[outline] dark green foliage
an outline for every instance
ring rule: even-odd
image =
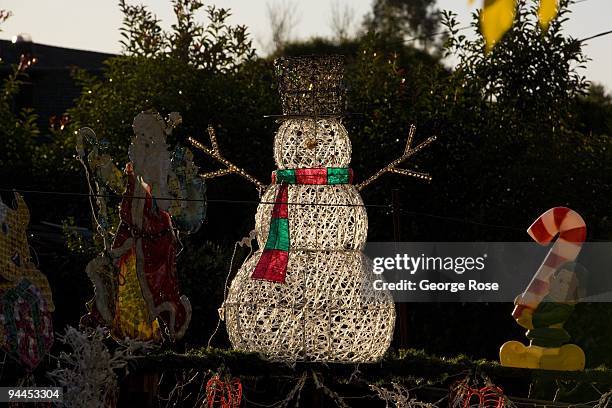
[[[253,50],[245,28],[227,25],[228,10],[207,8],[208,24],[202,25],[194,21],[194,12],[201,7],[201,3],[180,1],[173,4],[177,20],[168,33],[159,29],[157,20],[144,7],[121,4],[125,16],[124,37],[124,55],[107,60],[104,75],[100,78],[81,70],[74,74],[84,90],[70,113],[72,120],[71,127],[57,136],[53,147],[56,157],[63,157],[62,152],[74,152],[74,132],[83,125],[93,128],[99,137],[109,141],[109,152],[120,167],[128,161],[127,151],[132,133],[132,118],[142,110],[155,109],[164,114],[174,111],[180,112],[184,123],[174,131],[170,143],[186,144],[186,136],[193,136],[208,144],[206,129],[209,123],[215,126],[222,152],[235,163],[266,180],[273,165],[272,154],[273,120],[263,118],[263,114],[278,113],[279,109],[273,86],[271,61],[253,60]],[[209,205],[208,218],[198,235],[182,237],[184,247],[178,259],[180,281],[184,292],[192,301],[193,319],[185,342],[201,344],[208,341],[218,317],[217,310],[223,298],[223,283],[228,272],[232,245],[252,228],[258,194],[251,185],[231,176],[224,181],[216,180],[208,187],[208,196],[213,199]],[[84,178],[79,162],[66,156],[60,167],[84,187]],[[77,225],[90,226],[90,208],[83,207],[75,221]],[[253,200],[253,205],[231,205],[216,203],[215,199]],[[219,168],[194,150],[197,160],[205,171]],[[72,234],[69,242],[80,249],[83,242]],[[222,329],[221,343],[226,345]],[[227,181],[235,187],[228,190]],[[237,262],[243,261],[239,252]]]
[[[581,402],[599,399],[600,394],[593,387],[608,389],[612,383],[612,372],[608,369],[590,369],[583,372],[549,371],[504,367],[495,362],[482,359],[475,360],[460,354],[454,357],[441,357],[413,349],[405,349],[395,353],[388,353],[381,362],[373,364],[360,364],[357,372],[354,365],[344,364],[299,363],[292,365],[269,361],[254,353],[247,353],[210,348],[190,350],[187,354],[168,353],[148,356],[134,361],[130,368],[132,372],[163,369],[166,373],[171,370],[193,370],[218,372],[220,368],[241,379],[247,399],[261,403],[283,400],[299,378],[315,376],[333,392],[345,397],[345,403],[358,407],[385,407],[384,403],[373,397],[369,384],[386,385],[392,382],[398,383],[411,390],[411,397],[419,396],[418,400],[437,401],[448,397],[448,390],[451,385],[467,377],[478,382],[488,379],[503,389],[505,394],[510,398],[528,394],[531,381],[554,385],[551,394],[541,395],[543,399],[567,402]],[[312,395],[313,391],[302,391],[300,403]],[[556,387],[562,388],[560,394],[555,396]],[[581,390],[581,394],[577,395],[575,389]],[[274,401],[268,398],[274,394]],[[338,406],[330,402],[328,406]],[[430,393],[435,390],[435,397]]]
[[[611,144],[612,102],[599,87],[588,87],[577,68],[585,62],[580,43],[562,34],[561,22],[568,17],[566,7],[545,34],[537,25],[533,9],[522,2],[516,24],[491,53],[485,54],[483,40],[463,37],[452,14],[445,14],[441,22],[451,31],[444,50],[458,61],[456,70],[446,69],[437,56],[396,41],[399,36],[372,33],[338,43],[318,38],[284,46],[286,55],[333,53],[346,55],[350,116],[345,120],[353,143],[353,167],[359,182],[401,154],[410,123],[417,125],[416,143],[434,134],[440,137],[435,145],[406,166],[433,174],[432,184],[388,174],[363,192],[365,204],[390,204],[392,190],[396,188],[401,199],[400,239],[418,241],[521,241],[530,239],[524,231],[539,214],[553,206],[566,205],[580,212],[587,220],[590,239],[609,240],[611,233]],[[36,183],[48,189],[85,191],[85,179],[74,157],[74,130],[88,125],[110,143],[110,152],[120,166],[126,162],[133,117],[141,110],[155,108],[163,114],[178,110],[184,119],[170,142],[183,144],[188,134],[208,144],[205,129],[209,123],[216,127],[221,150],[227,158],[267,183],[273,166],[272,145],[276,123],[263,115],[280,113],[271,58],[256,58],[245,28],[228,26],[226,9],[207,8],[207,25],[197,23],[193,13],[203,7],[199,1],[173,1],[177,21],[167,33],[159,27],[158,20],[143,7],[120,3],[125,19],[122,31],[124,54],[108,60],[102,79],[80,71],[75,74],[84,91],[70,112],[73,122],[67,130],[53,132],[53,144],[35,145],[36,130],[8,115],[10,102],[0,106],[1,130],[20,142],[13,142],[12,162],[3,162],[3,175],[19,174],[14,185],[21,187]],[[178,260],[181,281],[194,306],[194,319],[187,343],[205,344],[216,322],[233,243],[252,230],[258,196],[253,187],[234,175],[208,182],[208,220],[198,234],[184,239],[185,248]],[[410,324],[409,345],[431,352],[465,353],[471,356],[495,358],[499,346],[508,339],[524,339],[523,330],[512,321],[510,304],[412,304],[408,306]],[[612,362],[608,342],[612,312],[604,305],[579,305],[567,329],[589,355],[588,365]],[[82,303],[67,305],[73,290],[86,299],[85,257],[63,252],[44,269],[58,270],[53,289],[66,305],[58,310],[75,321]],[[63,198],[45,202],[50,216],[63,220],[74,215],[74,226],[90,226],[90,211],[85,198]],[[394,240],[391,212],[386,208],[369,208],[369,241]],[[217,169],[218,165],[195,153],[203,170]],[[402,4],[381,1],[395,6],[404,25]],[[419,35],[431,28],[401,28]],[[227,203],[222,200],[246,200],[250,203]],[[12,150],[0,152],[3,161]]]
[[[413,36],[422,38],[424,42],[432,42],[430,37],[437,32],[440,22],[439,11],[435,8],[436,0],[374,0],[372,10],[365,18],[364,25],[367,31],[373,31],[393,40],[400,40],[404,39],[408,36]]]
[[[196,68],[215,73],[235,71],[242,62],[252,59],[255,53],[248,35],[246,26],[232,26],[226,21],[231,15],[230,10],[209,6],[205,9],[209,24],[203,25],[196,21],[195,15],[205,4],[199,0],[172,0],[172,5],[176,20],[169,32],[164,32],[159,25],[160,21],[144,5],[128,5],[125,0],[120,0],[119,5],[124,17],[123,25],[121,31],[124,54],[130,56],[152,57],[165,56],[179,60]]]
[[[579,72],[586,62],[579,41],[565,36],[561,25],[568,20],[569,9],[562,7],[557,18],[550,25],[547,32],[542,31],[537,20],[537,4],[523,0],[519,4],[514,26],[501,44],[488,54],[483,53],[484,43],[480,37],[475,40],[468,40],[458,33],[457,24],[452,14],[444,13],[443,23],[452,34],[446,41],[446,51],[459,57],[459,62],[455,69],[457,83],[467,95],[479,95],[484,103],[493,104],[506,125],[518,130],[523,128],[537,130],[548,129],[552,134],[571,129],[577,96],[584,94],[587,89],[586,79]],[[476,30],[478,21],[475,14],[472,25]]]
[[[190,298],[192,306],[192,320],[185,339],[186,343],[199,344],[206,344],[212,335],[219,317],[217,310],[224,295],[224,285],[229,271],[232,249],[230,245],[220,245],[199,239],[198,235],[184,240],[184,247],[178,259],[179,280],[184,293]],[[212,344],[227,344],[225,331],[222,327],[216,335]],[[235,262],[239,265],[245,256],[242,252],[238,251]]]
[[[592,84],[591,83],[588,94],[578,100],[577,114],[579,130],[583,134],[589,136],[612,136],[612,97],[607,93],[602,85]]]
[[[11,66],[12,71],[7,78],[3,79],[0,88],[0,138],[2,146],[0,150],[0,167],[3,171],[3,176],[10,178],[18,176],[25,171],[30,171],[36,164],[36,158],[38,154],[36,143],[40,133],[36,125],[37,115],[30,109],[25,109],[17,113],[13,112],[13,100],[16,95],[23,80],[27,78],[27,74],[22,66]]]
[[[564,35],[559,24],[568,17],[566,8],[545,34],[537,26],[534,9],[522,3],[515,26],[491,53],[485,54],[482,39],[468,40],[460,34],[452,15],[446,14],[444,20],[451,33],[445,48],[458,59],[457,69],[450,73],[415,52],[370,36],[362,40],[357,54],[350,54],[347,77],[352,112],[362,113],[349,118],[349,128],[353,143],[353,164],[359,181],[400,154],[408,125],[415,122],[419,139],[435,134],[439,136],[436,146],[415,160],[416,169],[431,171],[435,180],[429,185],[388,175],[364,192],[365,203],[390,203],[390,189],[398,189],[401,197],[400,239],[419,241],[529,241],[525,230],[537,216],[550,207],[564,205],[578,210],[587,219],[590,239],[607,240],[612,232],[608,214],[612,212],[609,198],[611,181],[609,168],[611,145],[609,131],[605,133],[607,100],[587,95],[587,84],[579,70],[584,58],[578,42]],[[410,322],[409,345],[435,352],[441,350],[494,358],[500,345],[511,338],[525,340],[523,330],[510,318],[511,305],[453,304],[415,304],[408,306]],[[603,339],[596,344],[589,340],[591,315],[602,316],[602,323],[612,320],[610,307],[582,305],[569,323],[571,333],[588,352],[590,365],[610,360]],[[369,241],[393,240],[391,215],[383,210],[371,208],[369,212]],[[599,124],[600,132],[584,132],[585,123]],[[296,46],[301,51],[318,44],[312,42]],[[596,123],[590,119],[594,111],[600,116]],[[599,331],[602,337],[611,333],[602,327]],[[323,43],[321,48],[328,52],[334,49]],[[596,104],[596,110],[587,108]]]

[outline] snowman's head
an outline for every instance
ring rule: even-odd
[[[349,167],[351,156],[351,145],[348,133],[339,118],[321,118],[317,119],[305,118],[292,118],[283,121],[275,137],[274,155],[276,163],[279,169],[296,168]]]

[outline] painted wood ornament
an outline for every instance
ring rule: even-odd
[[[52,346],[54,339],[52,319],[54,308],[51,289],[46,276],[39,271],[32,260],[26,232],[30,217],[28,207],[20,194],[15,193],[15,209],[0,200],[0,274],[1,278],[0,283],[0,347],[13,358],[28,372],[32,371],[36,368]]]
[[[180,293],[176,267],[176,259],[178,247],[177,230],[189,233],[197,231],[205,215],[204,183],[197,175],[197,168],[193,163],[191,154],[187,149],[177,148],[172,156],[165,138],[180,120],[178,114],[171,114],[169,125],[155,112],[144,112],[135,117],[133,125],[134,135],[129,150],[130,162],[125,166],[124,176],[115,168],[113,162],[94,147],[88,157],[86,167],[94,174],[98,191],[123,192],[119,213],[120,222],[117,230],[111,233],[99,220],[107,217],[101,210],[96,218],[99,232],[105,236],[105,251],[101,256],[91,261],[86,270],[95,286],[95,297],[89,304],[89,313],[83,320],[84,324],[100,323],[110,327],[113,337],[160,341],[163,333],[172,341],[183,337],[191,319],[191,306],[188,298]],[[98,208],[105,211],[107,205],[99,199]],[[83,130],[82,135],[86,137],[90,130]]]
[[[580,252],[586,237],[586,224],[578,213],[566,207],[555,207],[542,214],[529,228],[527,232],[537,242],[542,245],[548,245],[557,235],[557,239],[540,267],[523,293],[517,297],[512,315],[520,326],[528,329],[526,335],[531,343],[527,346],[517,341],[510,341],[503,344],[500,350],[500,361],[503,366],[571,371],[585,369],[585,354],[579,346],[568,343],[570,336],[562,326],[569,318],[579,297],[579,282],[575,260]]]

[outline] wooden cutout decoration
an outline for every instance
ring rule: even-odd
[[[563,326],[572,314],[575,305],[580,297],[578,272],[582,269],[575,261],[581,250],[586,237],[586,223],[578,213],[566,207],[554,207],[543,213],[526,231],[538,244],[547,245],[557,238],[542,264],[538,269],[524,292],[517,297],[512,315],[520,326],[527,329],[526,337],[530,340],[529,346],[517,341],[508,341],[500,347],[500,361],[503,366],[569,371],[582,370],[585,366],[585,353],[578,345],[568,343],[571,338]]]
[[[168,210],[172,217],[173,222],[179,230],[188,233],[194,233],[198,231],[201,226],[206,214],[206,203],[204,199],[206,188],[204,181],[198,174],[199,168],[193,163],[193,153],[188,149],[184,147],[177,147],[174,152],[171,162],[171,171],[169,177],[168,185],[170,195],[175,198],[172,202]]]
[[[146,111],[136,116],[133,123],[134,136],[128,152],[130,160],[125,169],[125,183],[120,189],[111,185],[117,180],[115,169],[107,169],[104,173],[98,164],[110,165],[112,161],[99,159],[105,156],[97,153],[93,160],[90,153],[87,166],[84,159],[84,148],[77,149],[86,170],[94,176],[98,190],[107,186],[114,191],[120,190],[124,192],[119,214],[120,223],[115,234],[108,234],[101,228],[103,234],[113,238],[101,256],[91,261],[87,268],[87,272],[95,286],[95,297],[89,304],[90,313],[81,320],[86,325],[102,324],[111,328],[112,335],[120,340],[126,337],[143,340],[162,340],[162,328],[172,341],[183,337],[191,319],[191,306],[188,298],[180,293],[176,270],[176,261],[178,242],[176,229],[188,233],[198,231],[205,214],[204,182],[198,176],[191,152],[178,146],[172,155],[165,139],[173,127],[181,122],[180,115],[172,113],[167,124],[156,112]],[[94,131],[82,129],[83,137]],[[98,203],[98,209],[105,209],[105,203]],[[105,174],[113,175],[110,179],[104,179]]]
[[[15,192],[16,209],[11,208],[0,200],[0,347],[17,361],[28,371],[34,370],[53,345],[53,327],[51,314],[54,310],[51,289],[46,277],[37,268],[32,261],[26,231],[29,220],[29,211],[21,195]]]

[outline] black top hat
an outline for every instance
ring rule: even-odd
[[[340,116],[346,113],[346,90],[343,83],[344,69],[344,57],[337,55],[329,56],[315,56],[283,57],[275,60],[275,69],[279,84],[279,89],[282,106],[283,116]]]

